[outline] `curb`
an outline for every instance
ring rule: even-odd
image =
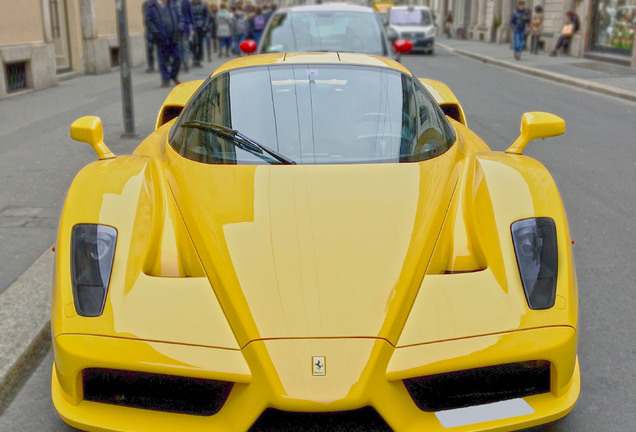
[[[50,287],[53,268],[53,254],[49,248],[4,292],[0,296],[0,415],[5,410],[31,373],[44,357],[51,346],[50,325]]]
[[[598,83],[557,73],[518,64],[511,63],[507,61],[498,59],[484,55],[478,54],[460,49],[453,48],[444,44],[438,43],[437,45],[447,50],[457,54],[487,63],[510,69],[537,77],[592,91],[598,93],[634,102],[636,102],[636,92],[631,91],[608,85]]]

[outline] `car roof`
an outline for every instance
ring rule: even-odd
[[[348,11],[366,13],[376,13],[371,7],[342,3],[326,3],[328,4],[312,5],[307,5],[293,6],[285,8],[278,9],[276,13],[281,13],[285,12],[289,13],[300,12],[309,12],[329,10],[334,11]]]
[[[411,76],[411,73],[402,65],[398,62],[384,57],[366,54],[350,53],[326,52],[318,53],[278,53],[264,54],[240,57],[234,59],[227,62],[216,70],[211,76],[214,76],[226,71],[257,66],[288,64],[340,64],[381,67],[393,69]]]

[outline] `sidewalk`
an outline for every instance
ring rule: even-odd
[[[636,102],[636,69],[607,62],[561,55],[554,57],[550,57],[548,52],[541,52],[537,55],[533,55],[526,51],[522,52],[521,60],[517,61],[513,57],[513,52],[509,44],[498,44],[438,37],[436,41],[437,46],[458,54],[498,66],[511,69],[537,77],[543,78],[600,93]]]
[[[0,101],[6,120],[0,129],[7,136],[15,131],[21,140],[29,141],[20,132],[20,123],[40,134],[32,124],[47,123],[41,128],[49,130],[47,142],[61,142],[49,152],[41,152],[49,165],[54,157],[59,158],[59,165],[69,171],[71,158],[77,158],[74,164],[81,166],[95,157],[90,150],[68,139],[68,124],[78,116],[91,112],[102,116],[109,144],[116,153],[127,153],[136,143],[117,139],[121,126],[121,116],[119,96],[119,73],[96,76],[83,76],[65,81],[55,88],[35,92]],[[40,252],[30,260],[41,257],[5,291],[0,291],[0,412],[19,386],[22,379],[34,368],[49,345],[49,304],[50,280],[54,256],[49,245],[44,253]],[[521,61],[514,60],[509,46],[439,37],[437,41],[438,47],[494,65],[608,95],[636,102],[636,69],[593,60],[565,56],[549,57],[546,52],[536,56],[523,52]],[[159,89],[157,74],[144,74],[143,68],[134,68],[133,72],[135,85],[135,97],[140,134],[150,133],[156,111],[170,89]],[[221,64],[221,59],[216,59],[207,71],[201,70],[187,74],[184,80],[201,78]],[[53,239],[56,223],[46,227]],[[75,101],[70,109],[59,101]],[[421,61],[426,62],[427,56],[420,56]],[[69,115],[60,115],[67,108]],[[28,237],[24,242],[33,242]]]

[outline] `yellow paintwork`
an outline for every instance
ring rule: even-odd
[[[561,135],[565,133],[565,123],[563,119],[553,114],[542,112],[529,112],[522,115],[521,129],[521,133],[518,139],[506,151],[505,153],[522,154],[524,148],[531,140],[551,137]]]
[[[70,135],[73,140],[90,144],[98,156],[99,160],[111,159],[116,157],[103,142],[103,130],[101,121],[98,117],[92,116],[85,116],[75,121],[71,126]]]
[[[377,0],[372,2],[372,6],[375,11],[380,12],[387,12],[391,7],[395,5],[395,1],[391,1],[389,0],[387,1]]]
[[[419,80],[434,98],[438,105],[442,106],[446,104],[449,104],[457,106],[460,118],[457,120],[465,126],[468,126],[463,108],[454,94],[447,85],[442,82],[430,79],[419,78]]]
[[[172,121],[153,132],[132,155],[93,162],[79,173],[68,193],[60,221],[52,296],[52,325],[54,356],[52,395],[57,411],[68,424],[89,431],[247,430],[267,407],[291,411],[340,411],[372,406],[395,431],[445,431],[435,414],[419,411],[406,391],[401,379],[516,361],[547,360],[552,364],[551,392],[524,398],[535,414],[454,428],[458,431],[511,431],[559,419],[571,410],[580,392],[580,374],[576,355],[578,303],[570,233],[557,188],[547,170],[532,158],[492,151],[464,125],[453,121],[458,140],[446,154],[420,163],[337,165],[208,165],[182,158],[166,141]],[[91,367],[106,367],[232,381],[236,383],[225,405],[216,415],[205,417],[140,410],[82,400],[81,370]],[[70,232],[77,223],[98,223],[116,227],[118,236],[109,291],[102,317],[83,318],[75,312],[70,277]],[[557,302],[550,310],[533,311],[527,308],[509,231],[511,222],[537,215],[555,220],[559,250]],[[312,376],[312,356],[325,356],[326,376]],[[262,64],[252,56],[232,61],[226,68]],[[447,87],[428,82],[446,102],[456,100]],[[322,61],[342,62],[338,54],[327,53]],[[268,62],[286,61],[283,54],[266,56]],[[531,118],[529,136],[538,137]],[[302,55],[286,59],[301,63]]]
[[[163,119],[164,112],[167,107],[178,107],[183,108],[188,101],[205,80],[193,80],[182,83],[174,87],[164,101],[159,111],[156,122],[155,129],[157,129],[164,124]]]

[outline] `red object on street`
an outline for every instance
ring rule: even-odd
[[[239,44],[239,47],[241,51],[247,54],[250,54],[256,50],[257,46],[255,41],[250,39],[246,39],[248,40],[245,40]]]
[[[396,51],[400,53],[411,51],[413,47],[413,43],[408,40],[404,39],[397,39],[393,44]]]

